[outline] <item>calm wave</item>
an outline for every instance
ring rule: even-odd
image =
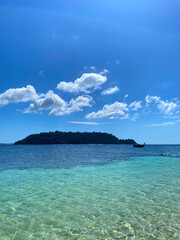
[[[180,196],[180,146],[146,146],[142,149],[136,149],[128,145],[62,145],[28,146],[0,145],[0,239],[45,239],[49,240],[54,239],[147,239],[180,239],[180,206],[179,202]],[[167,156],[160,156],[162,153]]]

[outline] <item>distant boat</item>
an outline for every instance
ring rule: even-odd
[[[133,144],[134,147],[141,148],[145,146],[145,142],[144,144],[138,144],[137,143]]]

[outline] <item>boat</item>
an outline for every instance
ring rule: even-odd
[[[145,142],[144,144],[138,144],[137,143],[133,144],[134,147],[141,148],[145,146]]]

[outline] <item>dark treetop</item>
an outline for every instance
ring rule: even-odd
[[[19,141],[15,142],[15,144],[133,144],[136,142],[132,139],[119,139],[113,135],[112,134],[97,132],[62,132],[56,131],[54,132],[42,133],[38,134],[34,134],[30,135],[23,139]]]

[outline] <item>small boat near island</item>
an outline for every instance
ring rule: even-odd
[[[133,147],[140,148],[144,147],[145,146],[145,142],[144,144],[139,144],[135,143],[134,142]]]

